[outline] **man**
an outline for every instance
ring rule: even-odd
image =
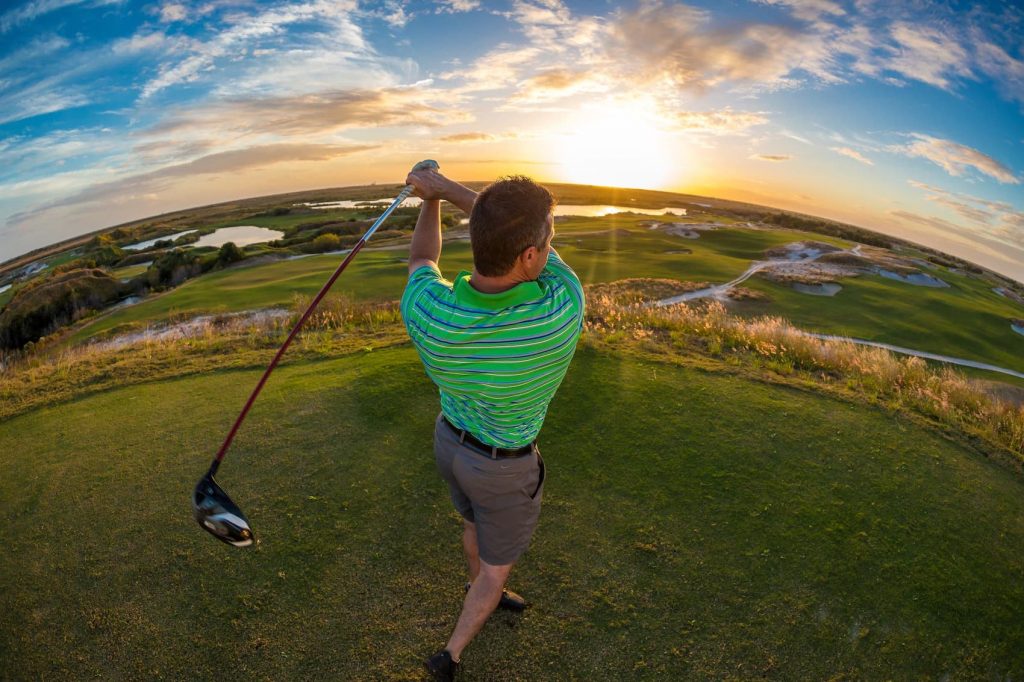
[[[436,464],[448,487],[453,504],[464,519],[463,544],[470,579],[460,619],[445,647],[425,662],[428,669],[438,680],[453,680],[463,650],[498,606],[522,611],[526,602],[503,586],[514,564],[527,547],[538,521],[544,482],[544,465],[536,441],[548,407],[570,364],[583,324],[585,298],[578,278],[552,248],[554,199],[547,189],[522,176],[504,178],[477,193],[432,169],[411,172],[406,181],[423,201],[411,244],[408,283],[400,304],[404,322],[428,374],[439,388],[442,411],[435,423],[434,444]],[[468,214],[474,265],[472,272],[460,272],[452,283],[443,279],[437,266],[441,254],[440,200],[448,200]]]

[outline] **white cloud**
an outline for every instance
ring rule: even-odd
[[[184,20],[188,15],[188,10],[183,4],[175,2],[165,3],[160,9],[160,21],[164,23],[170,23]]]
[[[256,15],[238,15],[227,29],[220,32],[209,42],[196,44],[192,54],[181,61],[163,64],[158,75],[143,87],[141,96],[144,100],[169,87],[198,80],[204,73],[215,70],[219,61],[245,57],[261,40],[282,36],[287,26],[303,22],[319,21],[326,24],[327,28],[321,37],[337,48],[355,52],[369,52],[368,47],[359,28],[350,17],[356,9],[355,0],[314,0],[310,2],[271,9]]]
[[[237,173],[248,169],[261,168],[287,162],[325,161],[375,148],[374,145],[272,144],[225,151],[204,156],[187,162],[164,167],[156,170],[91,185],[71,196],[10,216],[7,222],[8,226],[21,224],[33,219],[45,212],[62,207],[114,200],[128,195],[139,196],[164,190],[177,181],[202,175],[214,175],[226,173]]]
[[[870,166],[875,164],[871,160],[864,156],[859,152],[849,147],[842,146],[844,147],[830,147],[830,150]]]
[[[951,90],[956,79],[973,77],[969,54],[956,35],[933,26],[918,26],[903,22],[895,22],[889,30],[896,43],[894,54],[885,61],[885,67],[902,75],[934,86],[946,90]]]
[[[909,180],[908,184],[927,193],[928,200],[953,212],[971,224],[974,232],[984,234],[995,240],[1020,247],[1024,246],[1024,212],[1007,202],[990,200],[967,194],[948,190],[914,180]]]
[[[972,168],[1005,184],[1020,184],[1020,180],[1008,166],[973,148],[948,140],[917,133],[911,135],[917,140],[907,145],[893,146],[891,150],[908,156],[924,158],[938,165],[951,175],[957,177],[962,176],[968,169]]]
[[[779,154],[756,154],[749,157],[752,159],[773,162],[783,162],[791,160],[793,158],[791,155]]]
[[[770,121],[763,112],[756,112],[734,111],[729,107],[715,111],[692,111],[672,112],[668,114],[674,127],[691,133],[717,135],[735,135],[744,134],[749,128],[766,124]]]
[[[471,11],[479,8],[480,4],[479,0],[439,0],[438,4],[437,13],[454,13]]]

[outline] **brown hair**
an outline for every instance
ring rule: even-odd
[[[470,237],[475,267],[480,274],[486,276],[500,276],[509,272],[520,255],[531,246],[542,248],[548,238],[547,219],[555,204],[555,199],[549,190],[525,176],[516,175],[501,178],[484,189],[477,197],[470,216]]]

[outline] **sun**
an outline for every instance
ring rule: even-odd
[[[571,120],[571,127],[558,136],[554,149],[562,180],[571,183],[655,189],[667,187],[681,175],[683,163],[678,141],[669,133],[661,129],[652,104],[644,102],[610,102],[580,110]]]

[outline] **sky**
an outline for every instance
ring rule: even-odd
[[[399,182],[419,159],[435,158],[449,177],[469,182],[522,172],[538,180],[661,189],[748,201],[845,221],[943,250],[1024,282],[1024,10],[1019,4],[857,0],[721,0],[717,2],[517,0],[420,2],[337,0],[262,2],[246,0],[25,0],[0,3],[0,261],[76,235],[164,212],[244,197],[326,187]]]

